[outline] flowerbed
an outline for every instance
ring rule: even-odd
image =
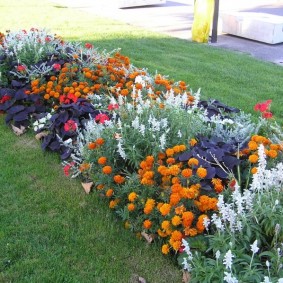
[[[36,137],[41,140],[42,149],[57,152],[61,156],[64,174],[91,183],[102,199],[109,202],[109,206],[124,222],[125,228],[130,229],[139,237],[158,242],[162,253],[177,261],[184,271],[184,281],[190,272],[190,282],[283,282],[282,263],[283,222],[281,217],[283,168],[282,159],[282,130],[272,117],[270,110],[271,100],[257,104],[254,109],[262,114],[256,121],[248,114],[217,101],[200,100],[200,91],[194,93],[185,82],[173,80],[161,74],[150,75],[146,69],[137,68],[131,64],[129,59],[117,50],[100,52],[91,44],[65,42],[59,37],[42,30],[33,29],[0,35],[0,68],[1,72],[0,97],[0,111],[6,114],[6,121],[18,135],[29,129],[35,131]]]

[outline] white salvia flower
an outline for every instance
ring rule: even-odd
[[[192,108],[194,108],[192,109],[198,108],[198,104],[200,100],[200,93],[201,89],[199,88],[197,92],[198,93],[194,93],[194,99]]]
[[[44,117],[40,119],[37,121],[40,123],[46,123],[46,117]]]
[[[211,218],[211,223],[213,223],[218,230],[223,231],[224,231],[224,226],[222,222],[220,217],[219,217],[214,213]]]
[[[270,281],[269,277],[265,276],[264,279],[264,281],[260,283],[272,283],[272,281]]]
[[[190,263],[189,265],[187,258],[184,258],[182,263],[183,267],[184,270],[191,271],[192,267]]]
[[[164,150],[166,145],[166,137],[165,133],[163,133],[160,138],[160,149]]]
[[[132,104],[128,103],[126,105],[126,109],[129,111],[133,110],[134,106]]]
[[[178,137],[181,138],[182,138],[182,132],[179,130],[177,134]]]
[[[138,115],[139,113],[139,115],[143,113],[143,109],[141,105],[140,104],[136,106],[136,111]]]
[[[124,104],[124,100],[122,95],[119,95],[118,98],[118,103],[120,106]]]
[[[278,283],[283,283],[283,278],[279,278]]]
[[[136,76],[135,81],[135,83],[139,83],[143,85],[141,86],[145,87],[146,84],[142,76],[141,75],[137,75],[139,76]]]
[[[269,269],[270,265],[270,264],[268,260],[266,261],[266,265]]]
[[[231,271],[232,264],[232,260],[234,256],[231,251],[232,250],[228,250],[228,251],[225,255],[223,261],[224,266],[225,264],[226,269],[230,269]]]
[[[136,117],[132,122],[132,126],[134,129],[138,129],[139,127],[139,118],[137,115]]]
[[[182,239],[182,245],[184,248],[184,253],[185,251],[188,256],[188,258],[187,256],[188,260],[192,261],[193,257],[188,243],[185,239]]]
[[[256,239],[252,245],[249,246],[251,246],[251,250],[253,253],[254,254],[258,252],[259,250],[258,246],[257,245],[258,241]]]
[[[125,160],[126,158],[126,154],[122,146],[122,139],[119,139],[117,147],[118,149],[117,150],[120,156]]]
[[[160,124],[162,128],[167,128],[168,126],[168,119],[167,118],[163,118],[160,120]]]
[[[118,119],[117,123],[117,127],[120,131],[122,128],[122,123],[120,119]]]
[[[207,217],[206,216],[203,220],[203,223],[206,230],[208,231],[208,230],[210,223],[210,219]]]
[[[218,260],[219,259],[221,254],[219,250],[217,250],[215,256],[216,260]]]
[[[139,127],[139,131],[142,135],[143,137],[145,134],[145,125],[141,124]]]
[[[234,277],[233,277],[232,273],[226,272],[225,270],[224,275],[225,275],[224,278],[225,282],[230,283],[238,283],[238,280]]]

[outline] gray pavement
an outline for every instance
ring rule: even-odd
[[[193,21],[194,0],[167,0],[166,4],[127,8],[118,8],[118,0],[51,0],[55,3],[77,9],[103,17],[121,21],[131,25],[142,27],[142,28],[179,38],[191,41],[191,29]],[[225,34],[219,33],[216,43],[207,43],[212,47],[229,49],[238,52],[249,54],[254,57],[264,61],[268,61],[283,66],[283,43],[273,45]],[[230,11],[245,11],[263,13],[267,13],[275,15],[283,16],[283,0],[220,0],[220,13]]]

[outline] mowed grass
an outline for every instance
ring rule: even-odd
[[[89,12],[82,12],[77,8],[70,8],[52,1],[16,0],[7,1],[0,0],[0,13],[1,17],[0,30],[16,30],[21,28],[44,27],[68,40],[75,41],[90,42],[101,50],[105,49],[110,51],[121,47],[121,53],[130,57],[132,63],[138,67],[146,68],[153,74],[157,72],[169,76],[176,81],[183,80],[187,82],[194,91],[201,87],[203,99],[218,99],[229,105],[239,108],[246,112],[250,112],[257,117],[259,113],[254,113],[253,107],[257,102],[269,99],[273,99],[272,110],[277,120],[282,124],[283,120],[283,114],[281,107],[283,100],[283,67],[269,62],[263,62],[248,55],[203,44],[194,43],[151,32],[116,21],[98,17],[88,8]]]
[[[123,223],[115,217],[108,207],[105,201],[95,193],[86,195],[78,181],[67,179],[62,173],[62,169],[56,156],[41,151],[39,142],[29,134],[17,137],[6,127],[2,116],[0,120],[0,169],[0,282],[103,282],[107,283],[128,282],[134,282],[135,275],[139,275],[149,282],[180,282],[181,274],[177,267],[167,258],[163,257],[158,246],[154,244],[150,245],[140,240],[131,232],[123,228]]]
[[[106,204],[96,193],[85,195],[78,180],[70,180],[63,176],[58,156],[41,151],[39,142],[35,140],[31,133],[17,138],[6,125],[2,116],[0,126],[0,282],[134,282],[134,275],[142,276],[149,282],[181,282],[181,275],[178,267],[167,258],[163,257],[158,246],[154,244],[150,245],[137,239],[131,232],[123,228],[123,223],[115,217]],[[73,8],[67,8],[51,1],[19,0],[0,0],[0,31],[26,29],[34,27],[47,29],[62,36],[66,40],[90,42],[101,50],[105,49],[109,51],[120,47],[123,54],[129,56],[135,66],[147,68],[152,73],[156,72],[169,76],[176,81],[183,80],[190,84],[193,90],[202,89],[203,98],[218,99],[232,106],[238,107],[257,116],[252,110],[255,102],[273,99],[272,110],[280,124],[283,120],[282,108],[283,96],[283,68],[270,63],[262,62],[246,55],[169,37],[147,31],[108,19],[102,19],[90,13],[85,13]]]

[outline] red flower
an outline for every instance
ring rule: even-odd
[[[256,111],[260,111],[262,113],[262,117],[266,119],[272,118],[273,114],[269,111],[271,102],[272,102],[272,100],[268,100],[266,101],[261,103],[257,103],[254,107],[255,112]]]
[[[26,69],[27,68],[23,65],[18,65],[16,68],[18,72],[24,72]]]
[[[77,125],[75,121],[73,120],[68,120],[64,125],[64,130],[68,132],[69,131],[75,131],[77,129]]]
[[[76,163],[72,162],[69,164],[65,165],[63,169],[65,176],[69,176],[70,172],[69,172],[72,166],[74,166],[74,164]]]
[[[59,101],[61,104],[65,104],[76,103],[78,99],[74,94],[70,93],[67,95],[62,95],[59,97]]]
[[[268,119],[272,118],[273,116],[272,112],[266,111],[267,112],[263,112],[262,115],[263,118]]]
[[[96,115],[95,117],[95,121],[101,123],[99,124],[104,124],[106,120],[107,121],[111,120],[110,119],[106,114],[99,113],[101,114]]]
[[[8,95],[4,95],[0,100],[0,104],[2,104],[6,102],[7,101],[11,100],[11,97]]]
[[[109,104],[108,106],[108,110],[114,110],[119,108],[119,105],[117,104]]]
[[[268,110],[269,110],[271,102],[272,102],[272,100],[268,100],[266,101],[261,103],[257,103],[254,107],[254,110],[257,111],[264,112]]]
[[[45,36],[45,42],[50,42],[51,40],[51,38],[47,36],[46,38]]]
[[[85,46],[88,50],[89,49],[93,48],[93,45],[90,43],[86,43]]]
[[[57,63],[55,63],[54,65],[53,63],[53,68],[57,71],[59,71],[61,69],[61,65]]]

